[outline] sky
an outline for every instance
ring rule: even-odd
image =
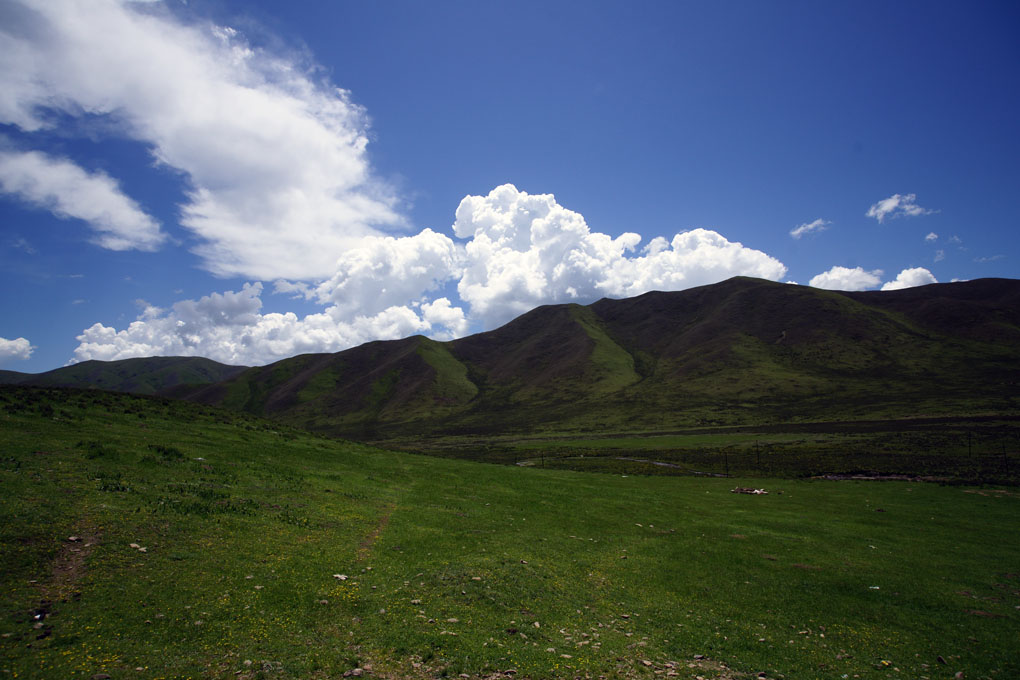
[[[442,341],[497,327],[535,306],[689,288],[743,275],[830,289],[879,290],[986,277],[1018,277],[1020,257],[1020,5],[1008,2],[515,1],[239,2],[228,0],[0,0],[0,369],[40,372],[79,362],[149,356],[202,356],[234,365],[261,365],[305,352],[335,352],[367,342],[422,334]]]

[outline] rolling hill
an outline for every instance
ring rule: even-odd
[[[201,357],[150,357],[111,361],[87,361],[38,374],[21,373],[12,371],[0,371],[0,384],[15,384],[48,387],[65,387],[92,388],[141,394],[154,394],[181,385],[192,385],[218,382],[229,378],[243,371],[245,367],[229,366]]]
[[[540,307],[497,329],[445,343],[417,336],[395,341],[374,342],[339,353],[303,355],[245,371],[212,385],[175,387],[165,393],[206,404],[225,406],[329,434],[365,439],[436,435],[577,432],[638,432],[707,426],[1017,412],[1020,389],[1020,280],[994,279],[933,285],[898,291],[845,293],[741,277],[679,292],[654,292],[628,299]]]

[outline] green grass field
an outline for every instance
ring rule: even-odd
[[[1020,496],[1015,487],[942,486],[928,483],[637,476],[484,464],[385,451],[302,433],[273,423],[191,404],[102,393],[4,388],[0,392],[0,675],[12,678],[336,678],[356,670],[368,677],[658,678],[954,678],[1014,678],[1020,671]],[[765,487],[768,495],[731,494],[735,486]]]

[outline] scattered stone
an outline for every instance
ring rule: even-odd
[[[471,578],[471,580],[476,581],[481,581],[482,579],[481,577],[477,576]]]
[[[572,655],[566,654],[561,654],[560,657],[562,658],[569,659],[573,658]]]
[[[252,575],[246,575],[245,578],[247,580],[253,579],[255,577]]]
[[[755,495],[766,495],[768,494],[767,490],[763,489],[750,488],[744,487],[737,487],[733,489],[732,488],[731,493]]]
[[[421,600],[419,599],[413,599],[409,602],[413,605],[419,605],[421,604]]]
[[[146,553],[147,552],[147,548],[145,547],[140,547],[139,546],[138,551],[142,553]]]
[[[537,621],[536,620],[533,624],[534,627],[536,628],[540,628],[540,623]]]
[[[343,677],[359,677],[363,675],[364,669],[360,668],[356,668],[346,671],[343,675]]]
[[[81,538],[77,536],[69,536],[66,541],[73,542],[77,542],[81,541]]]
[[[130,542],[129,547],[133,549],[137,549],[140,548],[140,545],[136,543],[131,543]]]
[[[319,599],[319,604],[324,605],[330,604],[329,603],[327,599],[321,599],[320,601]]]
[[[522,559],[520,562],[522,564],[528,564],[528,562],[527,561]]]
[[[551,647],[546,649],[546,652],[553,653],[555,653],[556,649]]]
[[[653,665],[651,661],[647,660],[641,660],[642,665],[649,667]]]
[[[692,657],[696,660],[704,660],[706,657],[704,655],[700,654],[696,654]]]
[[[264,588],[265,587],[261,585],[258,585],[254,586],[255,591],[256,590],[260,590]]]
[[[343,574],[334,574],[333,577],[338,580],[342,581],[346,581],[349,577],[347,575]]]
[[[456,618],[448,618],[447,621],[449,623],[459,623],[459,620]]]

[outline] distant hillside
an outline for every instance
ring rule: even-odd
[[[247,367],[229,366],[202,357],[153,357],[110,361],[88,361],[38,374],[31,374],[0,370],[0,384],[17,384],[39,386],[93,388],[142,394],[155,394],[182,385],[195,385],[213,383],[225,380],[243,371]]]
[[[694,426],[1018,411],[1020,370],[1020,281],[1000,279],[933,285],[899,291],[846,293],[740,277],[680,292],[653,292],[630,299],[540,307],[493,331],[443,343],[417,336],[397,341],[375,342],[335,354],[304,355],[245,371],[218,384],[173,390],[177,396],[272,417],[313,430],[366,439],[465,433],[642,431]]]

